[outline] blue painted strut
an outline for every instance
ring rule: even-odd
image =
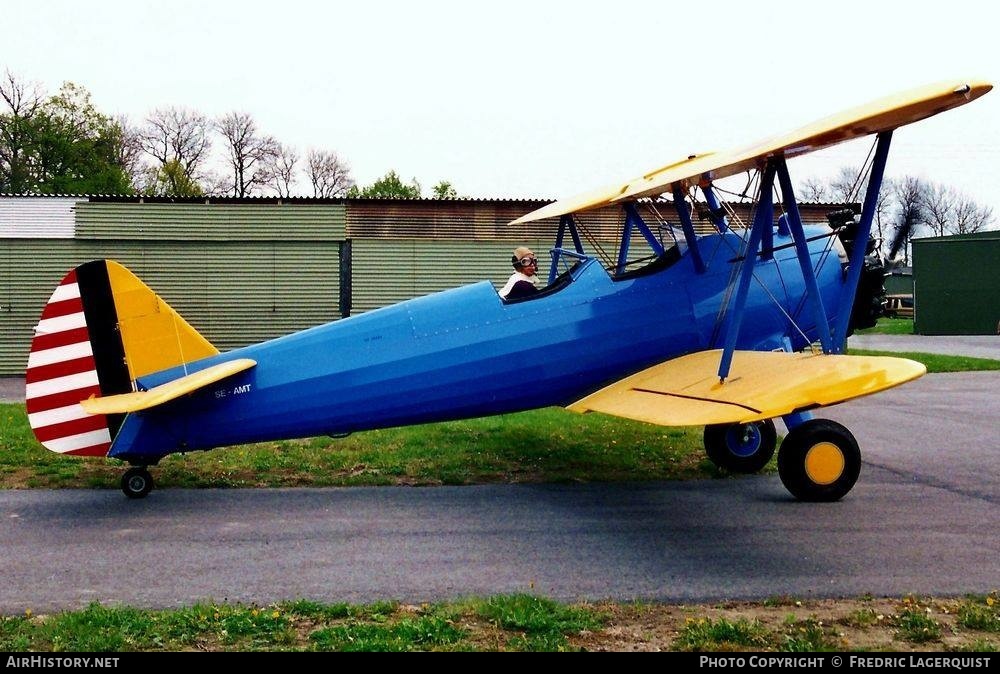
[[[639,213],[634,203],[628,203],[624,205],[626,220],[632,224],[630,226],[638,230],[643,236],[654,253],[658,256],[664,253],[664,247],[649,228]]]
[[[675,185],[673,191],[674,205],[682,226],[686,241],[690,251],[695,270],[699,274],[704,273],[706,268],[702,257],[695,242],[697,238],[695,233],[690,215],[690,211],[683,191],[679,185]]]
[[[836,316],[833,338],[833,353],[842,353],[846,345],[847,334],[853,303],[864,262],[867,244],[882,182],[892,135],[892,130],[878,134],[876,150],[864,201],[862,214],[855,238],[849,264],[845,290],[841,297]]]
[[[707,204],[711,212],[710,216],[718,231],[722,233],[728,230],[728,220],[722,213],[721,203],[715,193],[713,185],[709,184],[701,186]]]
[[[751,228],[750,236],[744,254],[739,282],[736,294],[731,307],[730,320],[727,329],[723,352],[718,372],[719,379],[724,381],[728,376],[737,342],[751,280],[764,229],[771,230],[773,217],[773,184],[776,168],[774,160],[769,160],[762,176],[758,206]]]
[[[575,250],[581,255],[585,254],[583,246],[573,218],[571,214],[565,214],[560,219],[560,223],[555,243],[548,280],[549,285],[553,282],[558,274],[558,268],[562,250],[565,231],[569,230],[573,239]]]
[[[814,319],[824,353],[831,353],[831,336],[829,324],[810,257],[809,250],[786,164],[783,157],[775,161],[789,228],[792,234],[799,263],[806,287],[807,301],[812,309]]]

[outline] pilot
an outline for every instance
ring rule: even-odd
[[[522,246],[515,249],[511,258],[511,263],[515,270],[499,293],[500,297],[506,300],[518,299],[533,295],[539,291],[535,286],[536,274],[538,265],[536,255],[527,247]]]

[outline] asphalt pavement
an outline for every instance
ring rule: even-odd
[[[390,598],[413,603],[506,592],[536,592],[564,600],[613,598],[680,602],[756,599],[785,595],[805,598],[874,595],[985,593],[1000,588],[1000,455],[995,433],[1000,417],[1000,372],[929,375],[908,385],[824,411],[824,415],[849,424],[861,443],[864,463],[858,484],[840,503],[810,504],[793,501],[775,475],[667,483],[228,490],[160,490],[137,502],[111,490],[0,490],[0,614],[80,607],[94,600],[163,608],[206,600],[267,603],[292,598],[361,602]]]
[[[916,352],[952,355],[960,355],[1000,360],[1000,335],[952,336],[889,335],[855,335],[849,338],[848,345],[852,348],[900,352]]]

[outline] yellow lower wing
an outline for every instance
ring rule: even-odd
[[[595,411],[665,426],[683,426],[756,421],[841,402],[887,389],[917,378],[927,372],[923,364],[902,358],[774,352],[736,351],[728,379],[721,384],[716,374],[721,356],[721,349],[692,354],[662,363],[613,384],[567,407],[576,412]]]
[[[207,368],[161,385],[148,390],[85,400],[80,403],[84,410],[90,414],[111,414],[135,412],[151,408],[173,400],[255,366],[257,361],[250,359],[236,359]]]

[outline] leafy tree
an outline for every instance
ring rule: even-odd
[[[60,89],[58,93],[47,100],[37,118],[36,159],[35,173],[39,191],[49,193],[89,193],[120,194],[132,192],[131,178],[119,162],[119,147],[122,141],[122,130],[113,119],[98,112],[91,102],[90,92],[68,81]]]
[[[432,194],[435,199],[454,199],[458,198],[457,192],[450,182],[442,180],[432,188]]]
[[[362,188],[353,187],[348,193],[347,197],[398,199],[416,199],[421,197],[421,187],[414,177],[409,184],[404,184],[398,175],[394,170],[390,170],[387,174],[370,185]]]
[[[25,193],[31,191],[34,182],[31,176],[30,165],[31,157],[34,151],[35,118],[43,102],[43,95],[38,84],[27,85],[11,73],[7,71],[4,79],[0,84],[0,98],[6,109],[0,116],[0,191],[16,193]]]
[[[131,179],[121,162],[122,129],[117,122],[97,111],[86,89],[67,81],[54,96],[44,99],[37,85],[31,90],[9,73],[0,85],[0,94],[7,109],[0,116],[0,189],[18,193],[95,193],[118,194],[133,192]]]
[[[164,164],[148,168],[145,181],[142,187],[143,194],[154,196],[187,197],[196,197],[204,195],[204,190],[198,182],[190,178],[179,160],[171,160]]]

